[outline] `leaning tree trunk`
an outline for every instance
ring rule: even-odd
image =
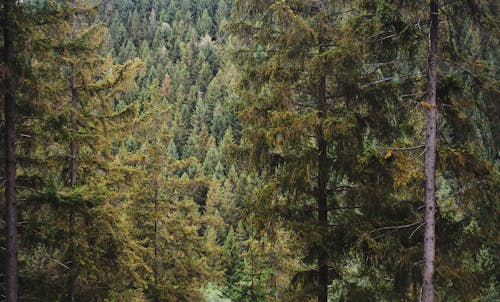
[[[430,0],[430,23],[429,42],[428,65],[429,74],[428,75],[428,106],[425,106],[426,114],[426,142],[425,165],[425,223],[424,246],[423,296],[423,302],[433,302],[435,298],[435,293],[433,280],[435,253],[435,214],[436,210],[435,191],[435,174],[436,152],[437,141],[436,138],[436,116],[437,112],[436,105],[437,60],[438,48],[438,0]]]
[[[6,208],[6,222],[7,226],[6,261],[6,302],[17,302],[17,257],[18,253],[17,232],[17,214],[16,191],[16,131],[15,122],[16,114],[15,103],[16,83],[14,63],[15,59],[14,46],[14,30],[15,26],[14,15],[15,0],[4,0],[3,17],[4,22],[3,27],[4,44],[3,51],[5,67],[4,93],[5,101],[5,173],[6,177],[5,186]]]

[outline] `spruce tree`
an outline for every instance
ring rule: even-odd
[[[357,155],[362,151],[362,138],[357,124],[355,110],[360,91],[353,82],[347,82],[343,77],[351,77],[352,81],[357,81],[359,54],[351,48],[355,40],[336,28],[348,27],[346,23],[336,19],[336,7],[319,2],[312,8],[300,2],[257,3],[241,2],[237,8],[238,18],[231,26],[240,34],[241,50],[236,55],[237,59],[241,58],[242,77],[240,94],[244,101],[240,114],[244,127],[243,140],[251,162],[267,175],[268,183],[264,189],[267,205],[262,201],[250,207],[267,220],[276,215],[287,222],[296,232],[304,235],[304,247],[308,254],[305,261],[316,266],[317,275],[313,284],[309,283],[310,294],[315,293],[319,302],[328,300],[329,273],[333,246],[328,242],[335,242],[338,235],[334,228],[343,224],[333,219],[343,219],[344,215],[337,215],[336,208],[343,204],[344,188],[352,186],[356,180],[352,178],[350,167],[356,164]],[[349,242],[339,242],[338,250],[341,254],[341,246]]]
[[[430,2],[429,6],[430,10],[429,19],[430,24],[428,64],[429,72],[427,93],[428,97],[426,112],[426,141],[425,174],[426,181],[425,214],[424,261],[423,284],[423,302],[433,302],[435,299],[433,275],[434,271],[435,247],[435,213],[436,209],[435,192],[435,173],[436,151],[437,142],[436,139],[436,111],[437,104],[436,100],[437,72],[438,44],[438,22],[439,24],[438,12],[439,2],[436,0]]]
[[[17,302],[18,296],[18,256],[17,223],[18,219],[17,215],[16,178],[16,93],[17,87],[16,83],[17,79],[16,58],[14,44],[16,40],[17,22],[16,17],[16,2],[9,0],[4,2],[2,13],[3,20],[2,24],[3,38],[3,61],[6,70],[3,76],[4,98],[5,136],[4,140],[5,160],[5,201],[6,243],[5,253],[6,269],[5,277],[6,283],[6,301],[11,302]]]

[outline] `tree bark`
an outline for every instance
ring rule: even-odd
[[[7,238],[6,249],[6,302],[16,302],[18,297],[17,278],[17,257],[18,253],[17,232],[17,208],[16,185],[16,127],[15,123],[16,115],[15,101],[16,89],[16,82],[14,42],[14,30],[15,26],[14,15],[15,0],[5,0],[3,10],[3,33],[4,43],[3,52],[6,71],[4,83],[5,119],[5,170],[6,180],[5,184],[6,216],[6,234]]]
[[[425,108],[426,112],[426,142],[425,165],[425,222],[424,245],[424,260],[423,283],[423,302],[434,302],[435,298],[435,292],[433,280],[434,271],[435,249],[435,214],[436,210],[435,191],[435,170],[437,141],[436,136],[436,117],[437,113],[436,106],[437,61],[438,47],[438,0],[430,0],[430,30],[429,35],[428,72],[428,108]]]
[[[328,222],[327,191],[328,172],[327,159],[327,144],[324,135],[324,131],[322,121],[325,115],[326,105],[326,77],[320,76],[319,93],[317,106],[319,122],[317,133],[318,157],[318,180],[317,195],[318,217],[318,225],[321,236],[321,241],[318,247],[318,283],[319,287],[318,292],[318,302],[327,302],[328,296],[328,251],[326,245],[327,244]]]
[[[76,85],[74,72],[72,68],[70,74],[71,96],[71,105],[72,109],[71,116],[71,129],[73,136],[70,145],[70,184],[71,188],[75,188],[77,183],[78,153],[78,146],[75,140],[75,136],[77,132],[77,120],[75,112],[77,110],[78,98],[78,93]],[[69,263],[68,294],[68,302],[75,302],[76,282],[76,263],[74,247],[75,227],[75,212],[72,204],[70,205],[69,214]]]
[[[77,118],[76,113],[78,109],[78,92],[74,67],[70,66],[70,77],[69,77],[71,93],[71,128],[72,136],[70,146],[70,185],[73,189],[77,186],[78,153],[78,145],[76,141],[76,136],[78,129]],[[67,297],[68,302],[75,302],[77,270],[74,246],[75,244],[74,240],[75,234],[75,212],[74,205],[70,205],[69,214],[69,259],[68,298]],[[76,35],[76,21],[75,16],[73,16],[71,38],[74,39]],[[72,0],[73,7],[76,7],[76,0]]]
[[[155,235],[154,244],[154,265],[153,270],[154,274],[155,290],[154,302],[159,302],[158,290],[159,266],[160,265],[159,260],[159,211],[158,190],[159,192],[158,186],[158,182],[155,174],[154,181],[155,192],[154,195],[154,231]]]
[[[154,245],[154,273],[155,291],[154,302],[159,302],[160,300],[158,288],[159,288],[159,282],[158,282],[160,274],[160,265],[159,244],[160,240],[159,225],[160,210],[159,203],[159,189],[160,191],[159,183],[160,159],[160,155],[157,148],[159,147],[159,138],[160,132],[155,127],[154,146],[153,171],[154,204],[154,230],[155,234]],[[159,117],[157,112],[155,112],[154,117],[154,124],[157,128],[159,124],[160,125]]]

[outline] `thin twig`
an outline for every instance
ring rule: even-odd
[[[420,157],[425,154],[426,150],[425,148],[422,152],[415,156],[411,158],[411,162],[412,161],[417,158]]]
[[[425,147],[425,145],[417,145],[419,146],[405,147],[377,147],[377,149],[384,150],[400,150],[402,151],[407,150],[411,150],[420,149]]]
[[[444,61],[448,62],[469,74],[471,76],[478,81],[484,84],[488,83],[486,82],[488,81],[484,79],[480,76],[469,70],[463,66],[449,59],[442,57],[438,57]],[[493,87],[492,91],[496,93],[499,93],[498,89],[497,89]],[[485,89],[490,90],[486,86]]]
[[[421,74],[425,73],[424,72],[424,71],[420,72],[417,72],[413,74],[401,75],[394,76],[388,77],[362,85],[361,88],[367,88],[371,86],[385,82],[391,81],[392,80],[398,78],[402,79],[407,78]]]
[[[405,225],[393,226],[389,226],[376,229],[369,232],[371,234],[378,231],[387,230],[397,230],[399,229],[411,227],[418,224],[419,224],[423,223],[421,221],[419,222],[413,223]]]
[[[379,39],[379,41],[383,41],[384,40],[389,39],[398,35],[398,33],[394,33],[396,34],[389,35]]]
[[[425,226],[425,222],[424,222],[421,224],[410,234],[409,239],[411,239],[414,234],[415,234],[418,229],[420,229],[424,224]]]
[[[18,185],[15,187],[18,189],[23,189],[35,192],[41,194],[45,193],[41,191],[36,189],[24,186]]]
[[[51,260],[57,264],[58,264],[68,270],[70,269],[68,266],[62,263],[56,259],[55,258],[51,258]]]
[[[410,97],[412,97],[421,96],[426,94],[426,92],[418,92],[420,93],[406,94],[398,96],[401,98]]]

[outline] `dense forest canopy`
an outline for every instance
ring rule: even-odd
[[[358,0],[348,1],[326,0],[3,0],[1,21],[2,77],[0,126],[2,145],[0,247],[2,255],[0,301],[319,301],[470,301],[479,302],[500,301],[500,179],[499,2],[492,0]]]

